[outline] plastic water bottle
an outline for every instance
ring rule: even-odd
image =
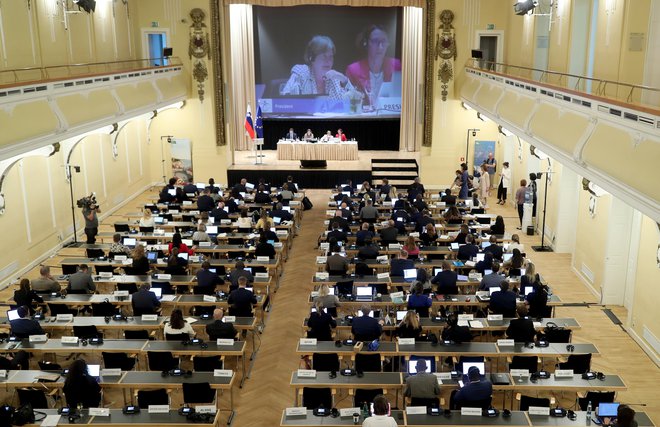
[[[590,424],[591,421],[592,405],[591,401],[589,401],[586,410],[586,423],[589,424]]]
[[[363,420],[364,420],[369,417],[369,406],[367,402],[364,402],[363,406],[362,407],[362,416]]]

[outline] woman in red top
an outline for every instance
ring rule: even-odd
[[[415,237],[411,236],[409,236],[406,241],[402,249],[406,251],[408,254],[409,258],[415,258],[419,256],[420,249],[417,245],[415,239]]]
[[[181,234],[176,232],[173,236],[172,242],[169,243],[168,250],[171,253],[173,247],[178,248],[179,253],[186,253],[189,255],[194,255],[194,245],[192,248],[188,248],[187,245],[182,242]]]
[[[340,139],[340,141],[347,141],[347,137],[346,136],[343,132],[341,128],[339,128],[336,135],[336,138]]]

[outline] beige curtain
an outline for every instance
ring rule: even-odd
[[[223,0],[225,5],[232,4],[245,4],[276,7],[306,5],[325,5],[362,7],[366,6],[375,7],[404,7],[408,6],[415,7],[424,7],[424,0],[336,0],[332,1],[328,0]]]
[[[253,33],[252,5],[247,4],[233,4],[229,5],[230,21],[231,77],[229,86],[231,111],[229,119],[233,125],[229,134],[235,150],[252,150],[252,142],[247,136],[243,125],[248,104],[251,106],[253,121],[256,121],[257,106],[255,103]]]
[[[423,61],[424,55],[423,32],[423,9],[418,7],[403,7],[403,22],[402,53],[402,106],[400,136],[400,151],[419,151],[423,134],[423,97],[424,93],[422,84],[423,80]]]

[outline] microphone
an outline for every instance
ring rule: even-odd
[[[625,403],[625,405],[632,406],[640,406],[645,407],[648,405],[645,403]]]

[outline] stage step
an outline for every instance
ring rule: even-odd
[[[416,159],[393,159],[372,159],[371,163],[372,177],[372,185],[380,185],[381,178],[387,178],[391,184],[399,189],[407,189],[414,179],[420,173]]]

